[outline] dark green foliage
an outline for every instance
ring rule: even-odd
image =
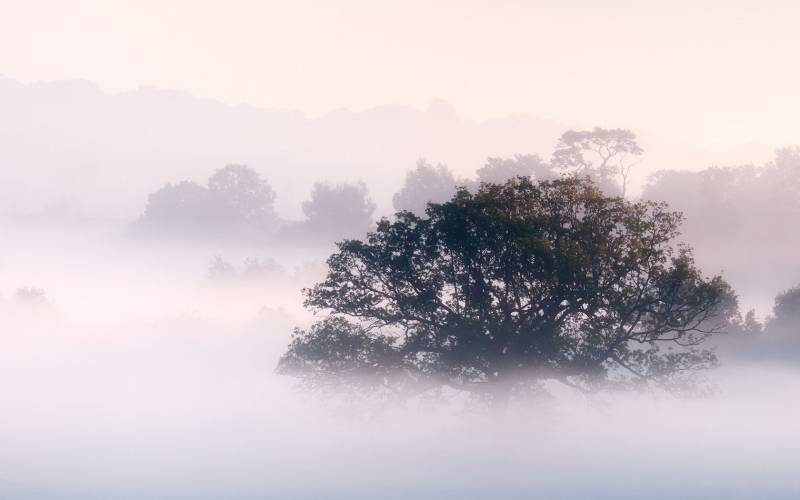
[[[590,182],[573,178],[535,183],[528,178],[518,178],[501,185],[485,184],[474,195],[463,188],[447,203],[429,205],[426,218],[400,211],[392,221],[383,219],[365,241],[346,240],[329,259],[327,279],[306,291],[306,306],[334,315],[307,331],[299,331],[278,369],[315,382],[360,373],[377,385],[424,387],[445,385],[493,395],[502,402],[521,384],[552,378],[586,390],[613,382],[650,381],[670,384],[684,374],[715,365],[715,356],[699,346],[706,337],[722,328],[736,312],[736,301],[728,285],[720,278],[705,279],[696,267],[689,250],[671,245],[682,217],[661,204],[649,202],[634,203],[606,196]]]
[[[396,377],[397,372],[402,369],[402,356],[395,345],[397,339],[372,332],[336,316],[327,318],[316,324],[306,331],[296,330],[288,352],[281,361],[281,372],[306,377],[318,385],[338,386],[344,384],[374,386],[383,386],[385,381]]]

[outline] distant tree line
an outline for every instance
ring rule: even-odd
[[[800,148],[785,148],[777,151],[774,159],[761,166],[749,165],[706,168],[700,171],[664,170],[653,175],[643,191],[642,198],[665,201],[686,216],[681,237],[694,246],[699,260],[713,263],[741,286],[759,290],[784,288],[794,281],[800,280],[800,261],[797,250],[800,246]]]
[[[163,237],[262,242],[281,236],[295,239],[323,241],[362,234],[370,227],[375,206],[368,195],[366,186],[362,183],[334,185],[319,183],[314,185],[310,198],[301,205],[306,218],[298,223],[279,219],[274,207],[276,195],[266,179],[253,169],[244,165],[229,165],[214,172],[209,178],[206,187],[189,181],[166,185],[150,195],[143,214],[134,226],[137,232]]]
[[[800,284],[799,284],[781,293],[776,297],[772,313],[766,320],[764,324],[764,329],[766,333],[781,335],[790,334],[800,341]]]
[[[336,185],[321,182],[314,185],[309,199],[302,203],[303,221],[280,220],[273,205],[277,196],[266,179],[249,166],[227,165],[213,173],[205,186],[189,181],[166,185],[149,195],[143,214],[136,224],[136,230],[147,234],[185,238],[222,239],[261,241],[277,239],[298,243],[321,242],[328,243],[340,238],[363,235],[372,227],[375,206],[364,183],[347,183]],[[482,184],[500,184],[517,177],[527,177],[538,180],[553,180],[567,174],[591,178],[604,192],[624,195],[632,158],[642,154],[634,134],[628,130],[596,128],[590,131],[568,131],[558,142],[550,163],[535,155],[517,155],[512,158],[489,157],[485,165],[476,170],[474,179],[460,179],[444,164],[432,165],[424,159],[419,160],[415,169],[407,173],[404,184],[392,199],[394,209],[423,214],[428,203],[448,200],[460,186],[476,191]]]
[[[512,158],[489,157],[486,164],[476,170],[474,179],[457,179],[445,164],[433,166],[424,160],[420,160],[415,169],[407,173],[403,187],[392,199],[395,210],[407,210],[420,215],[424,214],[428,202],[446,202],[456,191],[457,187],[465,187],[473,191],[477,190],[481,184],[502,184],[517,177],[526,177],[540,181],[556,179],[565,176],[589,177],[604,193],[625,196],[631,169],[643,151],[636,141],[635,133],[622,129],[605,129],[597,127],[591,130],[581,131],[570,130],[564,133],[557,143],[549,163],[537,155],[516,155]]]
[[[664,170],[652,175],[641,193],[641,200],[664,201],[686,217],[678,239],[692,244],[699,262],[722,271],[743,290],[781,289],[800,279],[800,266],[796,257],[800,242],[800,148],[785,148],[777,151],[775,158],[763,165],[717,166],[698,171]],[[295,221],[282,220],[276,213],[274,206],[276,195],[266,179],[253,169],[242,165],[229,165],[215,172],[204,185],[186,181],[165,186],[150,195],[142,216],[135,226],[140,231],[161,236],[259,242],[278,241],[287,244],[329,244],[339,239],[362,236],[375,224],[375,206],[364,183],[329,184],[322,182],[314,185],[307,200],[301,204],[303,219]],[[509,158],[491,157],[469,178],[458,177],[448,166],[421,159],[406,175],[402,185],[392,198],[393,209],[423,216],[428,202],[447,202],[461,186],[474,192],[483,184],[501,184],[518,176],[540,181],[571,177],[588,178],[607,195],[630,198],[630,173],[643,153],[633,133],[627,130],[595,128],[590,130],[567,131],[559,139],[549,160],[530,154]]]
[[[658,384],[666,387],[691,386],[691,373],[716,365],[716,354],[703,346],[709,336],[722,332],[751,335],[796,333],[800,319],[800,285],[777,295],[772,314],[761,322],[752,311],[741,315],[728,270],[741,284],[743,276],[785,281],[786,270],[800,275],[796,250],[800,245],[800,149],[782,149],[764,166],[713,167],[697,172],[663,170],[650,177],[639,200],[630,199],[630,174],[644,152],[628,129],[596,129],[563,133],[548,161],[536,155],[488,158],[471,179],[457,178],[447,166],[420,159],[391,200],[397,214],[391,219],[372,220],[376,206],[363,183],[315,184],[302,206],[303,220],[281,221],[274,208],[275,192],[255,169],[234,164],[215,171],[205,186],[190,182],[169,184],[150,195],[138,229],[184,236],[337,244],[338,251],[329,257],[327,278],[305,291],[307,307],[330,314],[310,328],[298,330],[278,369],[313,384],[352,383],[395,393],[423,392],[438,386],[474,392],[503,406],[515,395],[537,388],[543,380],[556,380],[584,391],[616,385]],[[238,274],[230,264],[218,259],[210,271],[220,279]],[[271,263],[246,262],[241,276],[271,271]],[[701,273],[709,262],[726,277]]]
[[[149,195],[144,212],[137,225],[140,230],[156,233],[161,236],[168,235],[187,237],[203,235],[214,238],[243,236],[271,229],[276,224],[277,216],[274,210],[275,193],[268,183],[256,172],[247,166],[232,164],[218,170],[209,177],[206,186],[189,181],[166,185]]]

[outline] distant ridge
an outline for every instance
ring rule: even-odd
[[[78,200],[88,216],[127,219],[138,217],[149,193],[166,183],[184,180],[203,181],[215,169],[229,163],[247,163],[268,179],[278,193],[277,208],[284,217],[294,217],[316,181],[342,182],[364,180],[378,206],[378,213],[390,213],[390,198],[419,157],[448,164],[458,176],[471,176],[487,157],[535,153],[547,159],[559,135],[570,126],[555,121],[522,114],[481,121],[460,118],[455,107],[445,100],[433,99],[426,110],[404,105],[383,105],[359,111],[337,109],[315,119],[298,110],[261,108],[246,104],[229,105],[215,100],[195,97],[186,92],[146,86],[130,91],[109,94],[85,79],[23,83],[0,75],[0,212],[31,212],[56,203]],[[694,148],[666,148],[642,135],[646,152],[646,168],[700,168],[715,159]]]

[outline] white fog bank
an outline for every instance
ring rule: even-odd
[[[797,362],[721,356],[722,368],[709,375],[718,390],[708,398],[685,400],[662,394],[607,394],[589,399],[555,387],[556,396],[498,419],[482,412],[468,414],[459,398],[435,405],[422,401],[380,412],[356,402],[322,398],[298,390],[294,380],[275,375],[273,370],[294,326],[307,324],[313,318],[301,308],[300,288],[314,281],[315,274],[293,271],[305,257],[275,255],[287,275],[254,283],[213,283],[206,274],[212,248],[133,246],[88,239],[67,245],[63,238],[19,236],[6,232],[0,260],[0,347],[0,490],[4,499],[120,499],[393,498],[702,499],[797,498],[800,487],[794,464],[800,450],[800,398],[796,389],[800,381]],[[45,295],[40,303],[15,296],[16,287],[40,287]],[[223,256],[239,261],[231,248]]]

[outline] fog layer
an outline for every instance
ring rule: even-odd
[[[754,356],[751,342],[730,343],[721,349],[722,368],[708,375],[718,390],[711,396],[690,401],[655,393],[583,397],[554,385],[552,396],[501,417],[470,410],[456,395],[437,403],[423,399],[383,410],[363,401],[329,398],[298,390],[294,381],[272,372],[293,328],[313,320],[300,306],[300,288],[319,279],[324,251],[275,253],[215,245],[132,243],[112,229],[84,229],[60,232],[5,225],[0,235],[0,317],[0,399],[3,409],[0,428],[0,488],[5,498],[130,498],[570,498],[796,498],[800,490],[794,464],[800,445],[797,357],[777,357],[767,349]],[[233,272],[220,279],[208,266],[216,254],[233,265]],[[263,274],[247,275],[243,261],[248,258],[273,263]]]

